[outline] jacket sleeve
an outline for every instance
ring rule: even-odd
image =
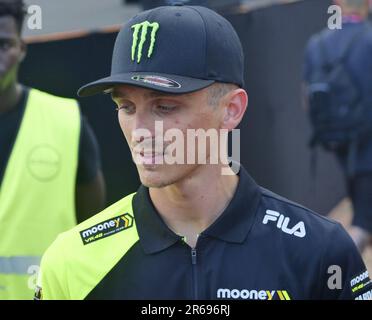
[[[334,300],[338,299],[347,300],[369,300],[372,296],[372,285],[365,265],[359,252],[351,238],[340,224],[335,224],[334,228],[329,236],[328,243],[325,248],[321,270],[322,274],[321,278],[323,291],[323,299],[330,299]]]
[[[69,299],[67,284],[66,273],[66,263],[62,245],[61,236],[59,236],[50,247],[46,251],[42,258],[35,295],[35,300],[64,300]]]

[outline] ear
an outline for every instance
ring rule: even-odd
[[[222,129],[227,129],[230,131],[238,126],[242,119],[247,108],[248,102],[248,96],[247,92],[243,89],[238,88],[234,90],[227,94],[224,98],[224,115],[223,120],[221,126]]]

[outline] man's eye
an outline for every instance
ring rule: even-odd
[[[134,106],[126,105],[121,105],[116,108],[116,110],[121,111],[122,111],[127,114],[133,114],[135,112],[135,108]]]
[[[176,106],[170,106],[162,105],[158,105],[157,108],[159,110],[162,112],[170,112],[176,109]]]

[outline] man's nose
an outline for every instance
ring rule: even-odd
[[[134,117],[134,121],[132,129],[132,140],[137,142],[141,142],[146,139],[152,138],[154,135],[154,121],[149,114],[149,112],[143,111],[137,111]]]

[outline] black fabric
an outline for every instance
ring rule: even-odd
[[[276,300],[284,297],[277,291],[285,290],[290,299],[349,299],[360,298],[362,294],[370,291],[370,287],[357,290],[354,294],[350,285],[351,279],[365,271],[365,266],[353,242],[340,225],[316,214],[269,191],[259,187],[242,167],[239,176],[239,183],[234,196],[226,209],[212,225],[200,234],[195,248],[190,248],[183,239],[168,228],[154,208],[147,188],[141,186],[134,198],[132,203],[139,239],[107,273],[103,279],[97,279],[97,284],[85,299],[267,299],[271,297]],[[328,287],[329,269],[333,264],[342,268],[342,288],[334,290]],[[276,212],[278,216],[277,220],[264,221],[269,212]],[[299,223],[303,223],[303,232],[297,232],[295,230]],[[113,250],[112,243],[108,242],[107,250]],[[79,261],[85,261],[83,255]]]
[[[86,184],[92,181],[96,176],[101,167],[99,146],[93,130],[90,125],[87,118],[85,116],[81,116],[81,128],[79,148],[79,157],[77,177],[77,184],[79,185]]]
[[[10,111],[5,113],[0,113],[0,185],[3,178],[8,161],[11,152],[20,127],[21,122],[24,112],[30,88],[24,87],[22,98],[17,106]],[[98,144],[91,127],[85,117],[81,117],[81,128],[79,150],[79,157],[77,177],[77,184],[82,184],[89,183],[96,175],[100,167],[99,149]]]
[[[2,180],[5,173],[5,169],[9,159],[11,151],[13,147],[21,122],[24,113],[26,101],[27,101],[29,90],[28,88],[24,88],[21,99],[15,107],[8,112],[0,113],[0,186]]]

